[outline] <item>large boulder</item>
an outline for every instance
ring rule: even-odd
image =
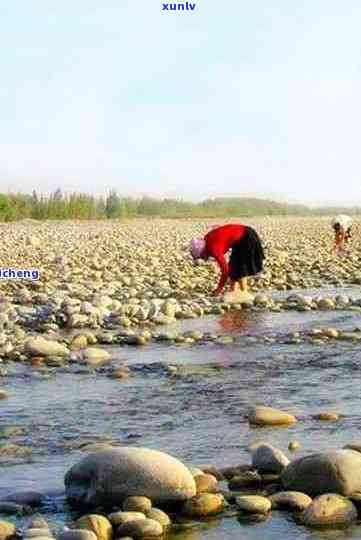
[[[281,481],[284,487],[288,490],[299,491],[307,494],[311,496],[315,496],[330,492],[345,495],[349,495],[357,491],[361,491],[361,454],[352,450],[336,450],[327,453],[319,454],[315,454],[301,458],[290,463],[283,472],[281,476]]]
[[[184,501],[196,495],[196,486],[193,478],[187,467],[178,460],[171,456],[162,452],[145,448],[122,447],[116,449],[90,454],[72,467],[65,475],[66,496],[75,503],[93,506],[114,506],[121,503],[129,496],[145,496],[150,498],[153,502]]]
[[[332,493],[328,493],[320,496],[313,500],[306,510],[300,515],[300,519],[303,524],[310,527],[321,528],[327,527],[344,526],[350,525],[352,522],[356,521],[358,515],[357,510],[353,503],[345,497]]]

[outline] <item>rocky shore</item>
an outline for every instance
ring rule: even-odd
[[[342,294],[327,295],[323,294],[304,295],[299,291],[305,288],[355,286],[361,284],[360,252],[357,245],[341,257],[331,257],[330,250],[332,238],[328,220],[280,219],[264,219],[254,223],[263,238],[267,259],[264,273],[251,281],[251,294],[232,297],[226,292],[225,296],[213,298],[210,294],[215,286],[218,270],[213,263],[193,266],[188,250],[189,239],[195,234],[200,234],[212,226],[211,222],[149,220],[124,223],[45,223],[23,222],[0,226],[5,246],[0,255],[0,267],[39,268],[40,281],[0,280],[0,359],[4,363],[10,360],[35,363],[49,362],[54,365],[70,362],[84,362],[94,366],[105,362],[109,356],[100,345],[144,345],[154,341],[188,344],[206,340],[234,342],[231,336],[203,335],[198,331],[184,333],[167,331],[167,327],[182,319],[195,319],[208,315],[220,315],[230,310],[268,311],[277,313],[289,310],[308,312],[334,310],[361,311],[361,296],[356,288],[352,297]],[[317,328],[307,336],[297,335],[285,337],[301,343],[304,338],[315,342],[339,339],[359,340],[361,336],[358,328],[351,332],[343,332],[335,328]],[[289,291],[279,300],[274,295],[274,291]]]
[[[39,268],[40,281],[0,280],[0,377],[5,378],[13,365],[20,365],[34,374],[47,370],[78,374],[94,371],[115,380],[127,380],[135,371],[132,366],[112,362],[114,351],[132,345],[141,359],[143,347],[168,346],[182,350],[199,346],[206,356],[210,344],[225,348],[258,343],[265,345],[290,345],[301,351],[304,346],[332,348],[336,344],[355,346],[361,341],[361,325],[357,326],[357,316],[361,309],[361,252],[358,245],[359,225],[355,224],[352,251],[336,258],[330,255],[332,236],[328,220],[276,218],[251,221],[264,240],[267,261],[264,273],[251,281],[250,295],[210,296],[217,282],[218,268],[212,263],[193,265],[188,250],[189,239],[213,226],[211,221],[164,221],[158,220],[105,223],[44,223],[24,222],[0,225],[4,247],[0,257],[0,267]],[[66,472],[64,508],[71,508],[65,524],[54,526],[43,514],[49,503],[49,493],[30,491],[13,493],[0,500],[0,540],[16,537],[40,540],[112,540],[165,537],[186,539],[189,531],[197,530],[210,520],[236,519],[242,524],[269,521],[278,512],[289,512],[296,523],[312,528],[335,528],[353,525],[360,519],[361,467],[361,442],[351,441],[343,448],[302,456],[302,443],[290,438],[288,448],[280,448],[260,439],[249,447],[251,461],[222,467],[185,464],[164,452],[143,448],[114,445],[112,440],[90,442],[81,449],[86,456]],[[310,318],[310,324],[296,331],[251,335],[246,332],[209,332],[196,329],[179,330],[176,323],[208,316],[223,316],[233,312],[246,315],[300,313]],[[284,429],[303,421],[293,412],[255,405],[246,416],[250,429]],[[9,456],[23,459],[31,449],[10,442],[21,426],[1,426],[0,459]],[[313,424],[338,423],[343,416],[337,411],[320,408],[312,417]],[[324,313],[354,315],[352,328],[322,322]],[[163,366],[165,376],[175,381],[185,368],[175,362]],[[0,400],[11,400],[11,391],[0,387]],[[346,293],[336,290],[349,287]]]

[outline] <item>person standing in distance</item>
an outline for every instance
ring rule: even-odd
[[[332,255],[344,250],[351,237],[352,220],[349,216],[345,215],[338,215],[332,219],[331,224],[335,234],[334,243],[332,250]]]

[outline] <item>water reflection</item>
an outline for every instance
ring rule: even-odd
[[[238,310],[236,311],[231,311],[227,312],[221,316],[218,320],[218,331],[230,332],[239,334],[246,333],[250,333],[257,330],[259,331],[263,321],[264,315],[260,312],[257,313],[244,310]]]

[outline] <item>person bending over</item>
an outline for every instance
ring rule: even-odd
[[[210,256],[216,260],[221,270],[221,276],[217,287],[213,294],[217,295],[222,292],[228,278],[230,279],[232,291],[238,282],[241,290],[247,292],[248,288],[247,277],[255,275],[262,271],[263,267],[264,253],[260,238],[255,230],[251,227],[239,224],[228,224],[213,229],[202,238],[194,238],[191,242],[191,253],[194,261],[198,259],[208,260]],[[226,262],[225,254],[231,249],[229,263]]]
[[[335,234],[334,244],[332,249],[332,253],[335,254],[340,251],[343,251],[346,245],[349,241],[351,237],[351,233],[352,221],[350,217],[346,215],[339,215],[332,219],[331,223]]]

